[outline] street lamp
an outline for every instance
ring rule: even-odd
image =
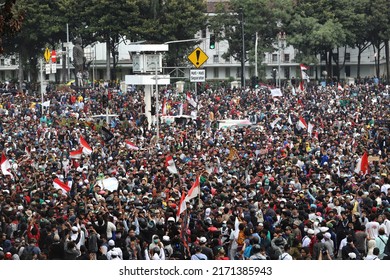
[[[285,32],[279,32],[278,35],[278,46],[279,52],[278,69],[278,86],[280,89],[281,85],[281,54],[281,50],[284,49],[284,45],[286,40],[286,36]]]
[[[241,14],[241,22],[242,48],[241,68],[241,83],[243,88],[245,88],[245,41],[244,24],[244,13],[242,8],[240,8]]]

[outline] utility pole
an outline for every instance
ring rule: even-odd
[[[241,9],[241,21],[242,45],[242,51],[241,68],[241,82],[242,88],[245,88],[245,41],[244,24],[244,12],[242,8]]]

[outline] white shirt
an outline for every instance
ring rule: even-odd
[[[283,253],[279,256],[279,260],[293,260],[292,256],[288,253],[285,252]]]

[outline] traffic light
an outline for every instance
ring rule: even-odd
[[[209,48],[211,49],[215,49],[215,36],[214,34],[210,34],[210,41]]]

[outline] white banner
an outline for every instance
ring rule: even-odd
[[[118,180],[114,177],[111,177],[106,179],[100,180],[98,180],[97,183],[102,189],[107,190],[112,192],[113,191],[118,189],[118,184],[119,184]]]
[[[203,69],[199,70],[191,69],[190,72],[190,82],[205,82],[205,70]]]
[[[45,66],[46,74],[50,74],[51,72],[51,65],[49,63],[45,64]]]
[[[283,95],[280,89],[278,88],[274,88],[276,89],[271,89],[271,93],[272,97],[279,97],[283,96]]]
[[[52,63],[51,65],[51,69],[52,73],[56,73],[56,63]]]

